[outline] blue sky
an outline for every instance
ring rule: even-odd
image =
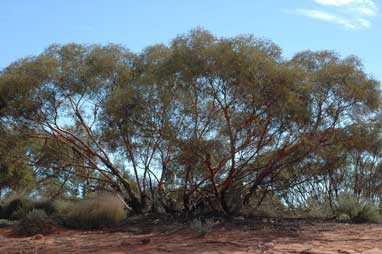
[[[309,49],[315,50],[328,49],[334,50],[344,56],[355,54],[361,58],[365,66],[365,71],[382,80],[382,7],[382,0],[187,0],[38,0],[0,0],[0,70],[18,58],[37,54],[52,43],[66,43],[70,42],[87,43],[119,43],[137,53],[147,46],[157,43],[167,43],[177,35],[199,26],[207,29],[218,36],[234,36],[240,34],[250,34],[272,40],[283,48],[285,57],[290,57],[298,51]]]

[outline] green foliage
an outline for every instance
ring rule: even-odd
[[[355,217],[351,218],[352,221],[356,223],[380,223],[382,220],[382,218],[378,210],[374,206],[370,205],[364,205],[362,208]]]
[[[0,219],[0,228],[7,227],[9,227],[15,225],[15,221],[8,220],[4,219]]]
[[[214,221],[210,219],[205,220],[204,222],[199,218],[195,218],[190,224],[191,229],[198,233],[199,236],[204,236],[210,232],[211,232],[212,229],[214,225]]]
[[[28,207],[24,206],[19,208],[15,211],[14,211],[10,217],[13,220],[19,220],[25,218],[28,213],[32,210],[33,210],[33,207],[32,206]]]
[[[33,209],[33,203],[31,200],[24,198],[18,198],[11,200],[3,205],[2,211],[2,215],[1,213],[2,218],[7,219],[17,220],[23,218],[29,212]]]
[[[318,200],[316,196],[315,198],[312,198],[308,199],[305,210],[303,211],[304,215],[310,218],[315,219],[327,219],[333,217],[333,212],[327,200],[321,201],[323,200]]]
[[[368,202],[362,200],[352,195],[348,194],[344,194],[339,197],[336,213],[338,217],[344,218],[344,214],[348,217],[350,221],[357,223],[377,223],[382,221],[382,217],[379,213],[378,209]]]
[[[189,211],[201,200],[221,206],[216,209],[231,214],[252,198],[261,185],[273,190],[301,189],[294,200],[305,200],[310,194],[303,188],[322,189],[327,192],[352,191],[360,195],[377,187],[382,195],[382,178],[379,173],[381,151],[379,147],[381,123],[375,120],[380,110],[380,83],[365,72],[359,59],[351,56],[343,58],[331,51],[307,51],[299,53],[289,60],[282,57],[280,48],[272,42],[248,36],[220,38],[202,29],[195,29],[186,34],[177,36],[167,45],[154,45],[137,54],[117,45],[83,45],[79,44],[53,45],[37,56],[20,59],[0,72],[0,186],[12,189],[32,185],[36,176],[39,183],[38,192],[51,199],[64,194],[74,197],[81,193],[84,197],[90,188],[111,190],[127,197],[133,210],[138,213],[147,211],[148,197],[157,196],[161,205]],[[72,224],[92,228],[111,223],[120,215],[111,215],[95,201],[89,200],[73,205]],[[348,208],[346,204],[341,204],[343,212],[354,218],[362,214],[371,215],[369,210]],[[19,218],[26,211],[21,209],[14,215]],[[271,202],[264,212],[273,211]],[[236,191],[236,186],[240,186],[240,193],[229,194]]]
[[[44,210],[36,209],[34,209],[28,213],[25,217],[18,222],[16,226],[15,231],[18,235],[31,236],[37,234],[48,234],[52,232],[54,223],[53,222],[47,215]]]
[[[344,194],[340,196],[338,201],[337,212],[340,214],[345,214],[349,216],[352,219],[358,215],[361,212],[362,208],[362,207],[358,198],[350,194]]]
[[[99,229],[105,227],[109,227],[118,225],[125,219],[127,214],[125,210],[123,205],[119,199],[113,195],[106,195],[104,194],[92,199],[82,200],[71,202],[62,203],[58,205],[59,212],[63,219],[64,225],[69,227],[81,229],[92,229],[90,230]]]
[[[34,209],[37,209],[45,211],[48,216],[55,214],[57,211],[57,209],[53,201],[45,200],[42,201],[38,201],[34,202],[34,206],[33,204]]]
[[[15,220],[19,220],[25,217],[28,213],[34,209],[42,210],[49,215],[53,215],[56,211],[54,202],[50,201],[36,201],[23,197],[19,198],[13,198],[6,202],[1,206],[0,213],[0,218]]]
[[[339,222],[349,222],[351,221],[351,217],[350,219],[349,215],[342,213],[341,213],[338,215],[337,216],[336,220]]]
[[[0,124],[0,191],[5,188],[9,188],[13,190],[17,190],[21,189],[25,190],[29,190],[33,187],[34,183],[34,176],[31,167],[27,165],[28,159],[26,155],[27,151],[27,143],[25,139],[17,132],[9,128],[5,128]]]
[[[249,204],[246,208],[242,210],[243,215],[247,217],[256,217],[277,218],[282,217],[284,216],[286,212],[286,208],[285,206],[277,196],[273,195],[265,194],[265,198],[260,196],[252,198]]]

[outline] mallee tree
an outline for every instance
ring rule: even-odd
[[[278,46],[269,41],[257,39],[251,36],[240,36],[232,38],[218,38],[206,31],[198,29],[176,38],[168,45],[153,45],[137,55],[118,45],[105,46],[72,44],[51,46],[38,56],[22,59],[5,68],[0,75],[0,116],[3,127],[12,129],[38,143],[38,147],[25,154],[35,170],[70,172],[71,176],[82,179],[86,189],[102,189],[119,193],[135,212],[162,209],[168,212],[191,212],[206,206],[211,211],[232,214],[249,204],[260,188],[273,191],[287,190],[300,182],[322,174],[329,175],[342,161],[343,157],[329,156],[332,151],[349,154],[352,146],[347,140],[357,131],[378,125],[378,114],[380,107],[380,94],[379,83],[363,71],[360,61],[355,57],[342,58],[330,51],[297,53],[291,60],[284,59]]]

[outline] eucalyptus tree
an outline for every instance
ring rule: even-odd
[[[2,196],[2,191],[10,190],[17,191],[27,191],[31,189],[34,185],[34,175],[32,167],[28,162],[27,156],[28,150],[28,142],[24,140],[13,130],[5,128],[0,127],[0,199]]]
[[[1,75],[1,88],[2,100],[5,105],[5,124],[15,125],[19,130],[29,134],[33,138],[43,140],[47,142],[58,142],[58,154],[68,146],[73,151],[71,159],[66,159],[61,170],[71,167],[82,168],[82,172],[89,170],[97,172],[95,176],[84,175],[85,179],[91,177],[101,182],[105,182],[117,192],[127,192],[134,210],[140,210],[140,205],[130,183],[126,178],[123,171],[115,166],[112,156],[104,147],[98,129],[98,120],[102,105],[109,92],[119,83],[128,82],[130,75],[130,66],[134,56],[124,49],[120,47],[112,45],[104,47],[71,44],[63,46],[53,45],[39,56],[22,59],[7,67]]]
[[[104,188],[118,193],[125,198],[135,212],[142,212],[151,204],[151,209],[164,208],[168,213],[180,210],[192,211],[206,204],[210,209],[231,214],[241,208],[261,189],[267,188],[271,191],[286,189],[312,177],[309,168],[328,170],[337,165],[331,164],[323,166],[322,162],[327,160],[340,161],[328,155],[344,142],[341,138],[358,123],[371,121],[379,108],[379,83],[364,73],[360,61],[354,57],[342,58],[331,52],[303,52],[288,60],[282,58],[281,49],[270,41],[257,39],[251,36],[240,36],[232,38],[218,38],[206,31],[198,29],[177,37],[168,45],[153,45],[137,55],[120,46],[112,45],[105,46],[72,44],[51,46],[38,56],[22,59],[5,68],[0,75],[0,116],[3,125],[39,141],[39,145],[34,151],[31,161],[40,172],[58,173],[57,178],[84,179],[86,188]]]
[[[218,207],[228,213],[245,203],[256,193],[257,189],[270,185],[274,188],[288,188],[288,186],[275,186],[275,179],[297,165],[301,168],[311,165],[313,160],[320,160],[320,152],[325,148],[339,146],[341,141],[336,137],[346,128],[352,125],[361,118],[367,121],[379,107],[379,93],[378,82],[364,73],[358,59],[354,57],[342,59],[332,52],[303,52],[298,54],[290,61],[283,60],[279,48],[270,42],[243,36],[228,39],[215,37],[205,31],[198,30],[174,39],[169,48],[170,53],[167,61],[160,61],[159,65],[165,65],[159,75],[161,82],[177,87],[180,95],[177,110],[171,115],[175,119],[182,119],[183,125],[175,141],[188,146],[177,145],[181,156],[189,159],[177,162],[182,166],[184,191],[183,198],[203,189],[209,194],[213,193],[219,203]]]

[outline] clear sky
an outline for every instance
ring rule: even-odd
[[[314,50],[327,49],[335,50],[343,56],[354,54],[361,58],[367,72],[382,81],[382,0],[155,0],[10,0],[0,0],[0,70],[18,58],[37,54],[52,43],[119,43],[137,53],[147,46],[157,43],[167,43],[178,34],[184,33],[195,27],[204,27],[218,36],[234,36],[240,34],[250,34],[272,40],[283,48],[285,57],[289,57],[301,50],[310,49]]]

